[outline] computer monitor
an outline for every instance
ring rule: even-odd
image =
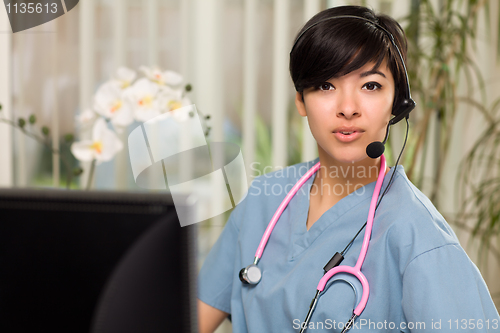
[[[176,201],[175,208],[171,196],[166,194],[49,190],[0,189],[0,332],[42,332],[101,333],[196,332],[196,232],[195,225],[180,227],[175,209],[191,212],[193,207]]]

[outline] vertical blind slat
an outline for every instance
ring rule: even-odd
[[[196,98],[196,104],[198,109],[204,114],[210,114],[212,128],[210,136],[211,141],[218,142],[224,142],[223,122],[224,116],[222,66],[221,28],[222,14],[222,0],[194,0],[195,21],[195,63],[194,67]],[[224,192],[228,192],[226,188],[214,183],[210,185],[210,189],[212,196],[216,200],[212,200],[213,204],[209,209],[215,209],[215,211],[220,211],[223,203]],[[211,220],[217,225],[223,225],[222,215]],[[212,236],[214,241],[218,236],[218,232],[216,228]],[[212,159],[217,159],[217,157],[212,155]]]
[[[191,73],[193,55],[192,48],[192,20],[191,16],[192,12],[192,0],[184,0],[180,2],[180,44],[179,50],[180,64],[180,74],[184,77],[185,83],[191,83],[192,78]],[[192,179],[194,163],[193,162],[193,154],[182,154],[179,160],[179,168],[178,166],[179,174],[181,179]],[[185,151],[185,147],[190,147],[192,138],[189,132],[183,132],[180,133],[180,146],[181,151]],[[198,87],[194,87],[196,92]],[[189,94],[192,99],[193,94]],[[191,102],[195,101],[191,99]]]
[[[12,66],[11,47],[12,38],[11,29],[6,11],[0,10],[0,97],[0,103],[2,106],[1,114],[3,118],[11,119],[12,115],[11,90],[11,70]],[[12,128],[9,124],[0,123],[0,154],[0,187],[14,186],[13,177],[13,153]]]
[[[95,81],[94,68],[95,68],[94,64],[95,60],[94,53],[95,46],[94,45],[94,8],[95,0],[86,0],[79,3],[80,15],[79,25],[80,49],[80,109],[82,111],[89,106],[89,102],[93,94],[93,86]]]
[[[50,26],[52,30],[56,32],[49,34],[52,43],[51,66],[52,78],[53,76],[52,85],[53,83],[52,92],[52,97],[53,101],[51,113],[52,123],[51,127],[52,149],[59,151],[59,138],[60,134],[59,125],[58,91],[58,56],[57,29],[58,25],[55,19]],[[60,153],[56,154],[52,154],[52,167],[53,187],[59,187],[60,177],[60,167],[59,169]]]
[[[80,112],[82,112],[88,107],[92,97],[95,79],[94,71],[95,65],[94,25],[95,27],[94,20],[95,14],[94,12],[95,0],[86,0],[79,3],[80,16],[79,20],[80,56],[80,89],[79,93],[80,103]],[[80,187],[85,189],[88,180],[90,163],[81,163],[84,172],[80,178]],[[90,132],[80,131],[80,139],[90,139]]]
[[[158,0],[149,0],[145,3],[147,16],[146,14],[147,34],[148,38],[147,39],[148,43],[147,47],[148,53],[148,62],[147,66],[159,66],[158,59]]]
[[[272,90],[273,94],[272,111],[272,163],[274,168],[284,168],[287,164],[287,132],[288,122],[287,111],[289,99],[289,90],[290,84],[288,76],[288,69],[289,37],[289,0],[274,0],[274,22],[273,27],[274,31],[273,48],[273,79]]]
[[[186,82],[191,82],[192,78],[191,68],[193,64],[192,47],[193,34],[192,33],[192,27],[193,27],[191,14],[193,10],[192,5],[192,0],[181,0],[180,3],[180,15],[181,19],[180,24],[180,38],[180,66],[181,74],[185,78]]]
[[[114,75],[119,66],[127,66],[128,57],[127,56],[128,51],[127,42],[127,24],[128,0],[115,0],[113,7],[114,20],[113,29],[113,52],[114,64],[113,73],[108,73]],[[128,166],[130,163],[128,160],[128,152],[126,144],[123,150],[116,154],[114,159],[115,181],[115,188],[123,190],[127,188],[127,178]],[[127,132],[125,131],[116,134],[123,143],[127,143]]]
[[[26,187],[28,182],[27,153],[27,148],[26,137],[20,130],[14,131],[16,148],[14,152],[16,168],[16,185],[20,187]],[[25,117],[25,111],[27,106],[26,97],[26,93],[24,89],[19,89],[19,93],[17,101],[16,109],[13,115],[13,119],[20,116]],[[19,54],[25,54],[28,36],[21,32],[16,39],[16,47],[18,50]],[[24,79],[25,75],[24,70],[27,69],[23,66],[20,66],[18,70],[19,74],[17,78],[21,87],[26,83]]]
[[[255,117],[257,110],[256,102],[257,100],[257,53],[256,32],[255,27],[257,24],[256,20],[257,14],[257,4],[255,0],[246,0],[244,10],[244,54],[243,65],[244,69],[243,74],[243,121],[242,128],[243,154],[246,165],[245,166],[249,184],[253,176],[251,173],[251,164],[255,159]]]
[[[113,29],[113,56],[114,60],[115,70],[121,66],[125,66],[127,62],[127,23],[126,25],[127,16],[128,0],[115,0],[113,6],[113,16],[114,20]]]

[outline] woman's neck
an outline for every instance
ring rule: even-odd
[[[319,156],[321,166],[315,178],[311,189],[311,193],[320,205],[332,206],[341,199],[358,189],[372,182],[376,181],[379,173],[380,163],[380,158],[376,159],[366,158],[357,162],[347,163],[341,162],[333,158],[320,149]]]

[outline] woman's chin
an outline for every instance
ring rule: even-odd
[[[362,151],[355,151],[357,152],[349,151],[337,151],[327,154],[331,157],[338,162],[344,164],[354,164],[362,161],[368,158],[366,152]]]

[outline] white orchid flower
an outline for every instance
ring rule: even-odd
[[[97,115],[96,114],[94,111],[88,108],[87,108],[77,116],[76,117],[77,122],[81,125],[85,127],[91,125],[95,119]]]
[[[183,91],[179,89],[175,90],[165,86],[161,88],[160,95],[158,99],[163,113],[169,112],[174,118],[176,121],[181,122],[187,120],[188,114],[189,113],[177,111],[176,110],[181,108],[192,104],[189,98],[183,96]]]
[[[111,119],[112,124],[117,127],[125,127],[131,124],[133,121],[132,109],[128,102],[124,99],[122,90],[116,81],[108,81],[99,88],[94,98],[94,108],[96,112],[106,118]]]
[[[104,119],[100,118],[94,124],[92,136],[92,140],[86,140],[75,142],[71,145],[71,151],[75,158],[81,161],[91,161],[95,159],[99,163],[111,160],[114,156],[117,153],[123,149],[123,143],[118,138],[114,132],[108,128]]]
[[[136,72],[126,67],[121,67],[119,68],[118,68],[117,72],[114,78],[118,82],[121,89],[124,89],[130,86],[136,77]]]
[[[134,118],[138,121],[143,122],[151,119],[161,114],[161,110],[160,105],[157,99],[158,96],[159,86],[145,78],[142,78],[137,81],[130,87],[125,90],[124,93],[125,98],[130,102],[133,108]]]
[[[141,66],[140,68],[148,79],[160,85],[165,86],[163,85],[177,86],[181,84],[183,80],[183,78],[179,73],[169,70],[163,72],[158,68],[152,68]]]

